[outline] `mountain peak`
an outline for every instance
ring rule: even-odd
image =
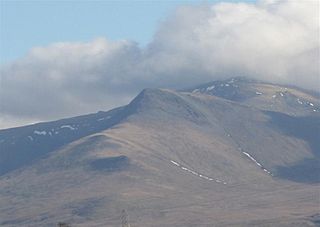
[[[163,104],[171,99],[174,92],[166,89],[152,88],[148,88],[144,89],[131,101],[127,107],[128,109],[133,110],[139,110],[154,107],[154,106]]]

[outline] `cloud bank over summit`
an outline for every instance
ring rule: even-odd
[[[218,79],[236,76],[246,76],[271,82],[290,84],[313,90],[319,89],[319,5],[318,1],[259,1],[255,4],[243,3],[228,3],[206,4],[195,6],[180,6],[161,24],[149,45],[142,48],[136,42],[125,40],[111,41],[105,38],[97,38],[90,42],[62,42],[43,47],[35,47],[24,57],[1,67],[0,112],[0,127],[10,126],[19,121],[27,122],[52,119],[110,108],[127,103],[137,92],[146,87],[156,87],[179,88]]]

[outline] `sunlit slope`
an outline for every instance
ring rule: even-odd
[[[119,226],[121,222],[121,210],[126,209],[132,226],[309,226],[313,226],[317,219],[319,182],[317,169],[319,161],[317,135],[319,128],[319,118],[315,114],[302,117],[295,117],[281,113],[266,111],[237,102],[209,95],[156,89],[147,89],[142,92],[127,106],[119,110],[114,117],[122,116],[119,121],[103,129],[51,151],[40,159],[36,159],[31,163],[2,175],[0,182],[0,223],[5,226],[54,226],[60,220],[79,226]]]

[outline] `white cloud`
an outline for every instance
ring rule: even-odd
[[[160,27],[154,36],[154,40],[145,48],[141,49],[136,43],[127,41],[111,41],[101,38],[85,43],[58,43],[43,47],[33,48],[25,57],[1,68],[0,114],[15,119],[23,119],[27,122],[36,119],[45,120],[81,114],[125,104],[144,87],[167,87],[176,88],[232,76],[248,76],[267,81],[291,84],[314,90],[319,89],[319,1],[288,1],[268,0],[254,4],[240,3],[220,3],[212,5],[188,6],[179,7]]]
[[[318,65],[319,55],[319,27],[318,20],[319,14],[317,2],[297,1],[278,1],[271,5],[266,2],[260,2],[256,5],[241,3],[223,3],[210,6],[196,7],[181,7],[174,16],[166,22],[156,35],[153,45],[162,54],[153,56],[162,59],[157,61],[162,62],[169,58],[171,63],[175,59],[180,59],[176,62],[176,70],[190,66],[194,71],[203,74],[208,74],[214,78],[218,76],[240,74],[275,82],[291,83],[315,90],[319,84],[315,83],[318,79],[319,71]]]
[[[97,39],[87,43],[61,43],[53,44],[47,47],[37,47],[32,49],[28,55],[3,68],[1,74],[1,88],[0,93],[2,114],[24,117],[36,118],[45,120],[63,116],[94,111],[102,108],[107,109],[129,100],[128,93],[124,91],[122,87],[126,82],[122,75],[128,76],[127,68],[135,61],[135,55],[139,55],[139,50],[135,44],[126,41],[110,42],[105,39]]]

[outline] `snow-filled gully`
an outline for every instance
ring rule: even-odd
[[[188,172],[203,179],[210,181],[216,181],[214,182],[220,183],[226,185],[227,183],[223,181],[218,179],[214,179],[204,175],[196,172],[187,168],[176,162],[172,160],[170,160],[171,163],[176,166],[187,172]]]
[[[255,164],[259,166],[261,169],[267,173],[272,176],[272,173],[266,169],[255,159],[248,153],[246,152],[241,152],[245,155],[254,162],[255,162]]]
[[[243,151],[242,147],[240,145],[228,132],[225,128],[223,128],[226,134],[226,136],[230,137],[237,146],[239,151],[240,151],[252,161],[263,170],[263,171],[271,176],[273,176],[273,174],[265,168],[264,168],[262,164],[260,163],[248,153]]]

